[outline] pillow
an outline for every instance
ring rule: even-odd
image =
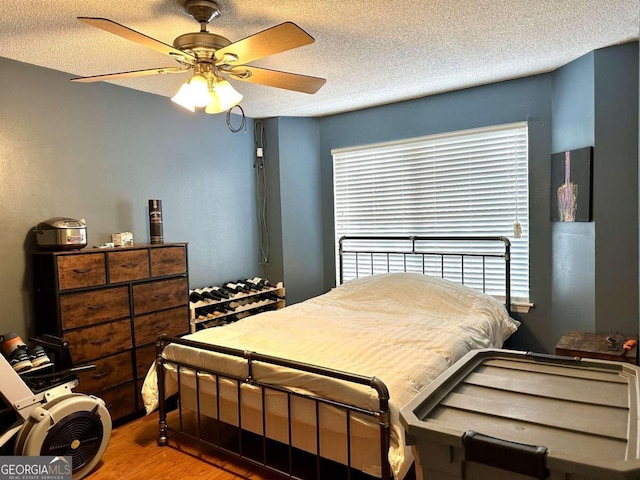
[[[517,329],[520,323],[509,316],[504,305],[492,296],[463,285],[438,277],[416,273],[401,272],[374,275],[351,280],[335,288],[328,294],[333,302],[341,302],[353,309],[365,309],[374,304],[376,311],[382,311],[392,314],[418,315],[424,312],[448,318],[455,317],[479,316],[493,318],[504,324],[505,339]]]
[[[416,273],[402,272],[396,272],[363,277],[351,280],[335,288],[333,292],[337,299],[352,300],[360,301],[365,299],[385,297],[396,302],[413,304],[415,302],[420,302],[426,299],[430,300],[436,297],[445,298],[463,307],[470,308],[477,299],[487,297],[487,301],[496,301],[493,297],[466,286],[439,277]]]

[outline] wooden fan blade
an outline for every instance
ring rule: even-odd
[[[312,94],[317,92],[327,81],[321,78],[255,67],[243,65],[227,70],[222,70],[240,80],[299,92]]]
[[[292,22],[286,22],[255,34],[233,43],[216,51],[217,65],[242,65],[265,57],[309,44],[315,42],[314,38]]]
[[[107,74],[85,77],[80,77],[72,78],[70,81],[87,83],[122,78],[127,78],[158,74],[181,73],[191,70],[190,68],[168,67],[140,70]]]
[[[104,18],[86,17],[78,17],[79,20],[85,23],[101,29],[159,52],[172,57],[172,58],[181,57],[190,63],[195,62],[195,57],[188,53],[184,52],[153,38],[138,32],[120,24]]]

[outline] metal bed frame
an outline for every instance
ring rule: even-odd
[[[384,383],[376,377],[368,377],[267,355],[162,335],[157,341],[156,360],[159,395],[159,428],[158,445],[167,445],[170,431],[279,474],[287,478],[319,480],[329,478],[341,478],[352,480],[380,478],[390,480],[393,476],[388,457],[390,442],[390,424],[389,393]],[[461,258],[462,278],[464,284],[464,257],[480,257],[484,277],[486,258],[496,257],[504,260],[506,280],[505,302],[508,310],[510,303],[510,242],[504,237],[423,237],[419,236],[390,237],[350,236],[339,239],[340,284],[343,280],[344,258],[353,254],[357,265],[359,256],[366,255],[370,258],[369,276],[381,268],[373,269],[374,259],[379,256],[386,258],[386,272],[394,271],[390,259],[392,255],[402,255],[402,264],[407,272],[407,258],[421,257],[424,266],[425,258],[435,256],[443,261],[450,256]],[[284,367],[370,387],[377,393],[378,408],[369,410],[357,406],[313,395],[305,395],[281,385],[270,384],[257,380],[253,374],[253,367],[256,362]],[[374,477],[352,467],[351,454],[351,418],[355,414],[371,417],[379,426],[381,475]],[[218,370],[213,364],[210,368],[165,359],[161,353],[168,344],[177,344],[206,350],[246,360],[246,371],[239,377]],[[346,465],[338,465],[321,457],[320,424],[320,405],[328,405],[344,413],[346,437]],[[292,442],[291,403],[293,397],[302,397],[315,403],[315,455],[299,451]],[[285,395],[287,400],[288,443],[284,444],[268,439],[265,399],[269,391]],[[259,387],[261,396],[262,434],[258,435],[242,430],[242,384]],[[452,253],[445,251],[421,248],[415,243],[424,241],[502,243],[502,253]],[[237,425],[226,424],[220,417],[220,385],[222,380],[235,382],[237,394]],[[202,374],[211,375],[215,385],[216,418],[202,418],[200,400],[200,378]],[[180,405],[181,391],[181,377],[186,371],[195,376],[196,412]],[[368,248],[346,247],[349,242],[408,241],[411,248],[388,251]],[[169,363],[177,373],[178,397],[177,409],[166,397],[165,369]],[[303,463],[308,465],[311,457],[314,464],[311,471],[301,469]],[[173,417],[167,420],[171,409]],[[361,275],[356,267],[356,277]],[[195,413],[195,425],[192,417]]]
[[[419,266],[421,274],[437,274],[428,270],[426,259],[439,259],[440,270],[439,275],[445,279],[445,258],[456,258],[460,260],[460,283],[465,285],[465,258],[480,259],[482,270],[482,285],[480,289],[484,294],[487,289],[485,281],[486,273],[487,259],[500,259],[504,260],[505,296],[505,308],[511,313],[511,287],[510,283],[511,273],[511,244],[509,238],[502,236],[344,236],[339,239],[339,284],[344,283],[345,258],[353,254],[355,266],[355,277],[359,278],[361,270],[360,258],[364,256],[369,260],[368,265],[364,266],[363,274],[370,275],[383,272],[389,273],[393,270],[391,261],[394,256],[402,259],[402,271],[407,272],[408,265],[407,261],[408,257],[420,258]],[[461,242],[479,244],[490,244],[501,245],[501,253],[485,252],[451,252],[438,248],[437,242],[452,243]],[[388,251],[367,247],[360,249],[356,247],[349,248],[345,246],[350,242],[382,243],[409,242],[409,249],[401,250],[396,249]],[[426,243],[421,249],[420,242]],[[437,244],[429,247],[428,243]]]

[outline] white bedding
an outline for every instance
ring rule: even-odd
[[[399,409],[447,368],[472,349],[494,347],[498,349],[520,324],[509,317],[504,306],[492,297],[463,286],[438,278],[409,273],[393,273],[352,280],[323,295],[276,311],[262,313],[223,327],[205,329],[184,338],[247,350],[379,378],[386,384],[390,393],[392,441],[389,457],[396,478],[403,478],[412,461],[410,449],[404,447],[404,430],[399,422]],[[348,387],[343,382],[322,380],[316,376],[274,367],[257,366],[255,376],[264,381],[277,382],[327,397],[371,408],[379,406],[375,392],[365,387]],[[215,360],[216,370],[221,368],[219,355],[177,345],[169,345],[164,352],[165,358],[186,360],[204,366]],[[152,366],[145,380],[142,393],[148,413],[157,407],[158,395],[154,368]],[[243,371],[243,362],[235,361],[227,370],[236,372]]]

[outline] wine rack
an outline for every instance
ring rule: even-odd
[[[234,293],[227,299],[216,300],[210,299],[189,302],[190,312],[190,333],[206,328],[210,328],[225,325],[264,311],[275,310],[285,307],[285,289],[282,282],[278,282],[276,285],[256,291],[245,293]],[[211,291],[212,287],[204,287],[198,289],[190,290],[190,293]]]

